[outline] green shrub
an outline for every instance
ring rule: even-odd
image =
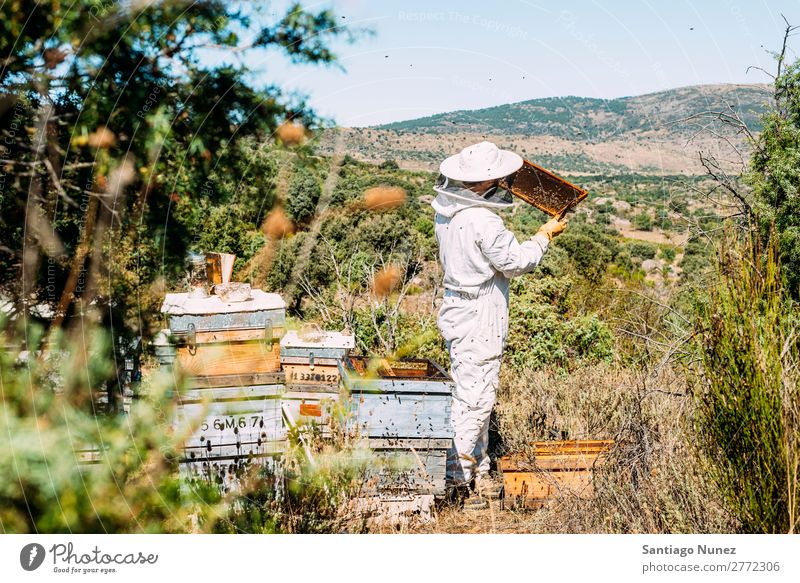
[[[763,129],[757,138],[757,146],[754,150],[746,180],[753,189],[753,203],[756,222],[760,228],[762,239],[766,238],[774,228],[777,233],[777,243],[789,291],[794,299],[800,298],[800,60],[784,66],[783,74],[774,80],[774,102],[762,119]]]
[[[692,237],[686,244],[683,257],[680,264],[682,270],[681,279],[681,283],[701,277],[711,268],[710,248],[708,241],[703,238],[697,237]]]
[[[399,165],[395,160],[391,159],[387,159],[382,162],[378,167],[382,170],[388,170],[395,171],[400,169]]]
[[[611,224],[611,218],[610,214],[601,212],[594,215],[594,222],[600,225],[607,226]]]
[[[550,365],[571,369],[581,363],[603,361],[612,358],[613,336],[607,325],[594,314],[582,315],[573,318],[565,317],[569,307],[570,291],[574,282],[568,277],[557,278],[545,277],[516,280],[512,288],[510,303],[509,334],[506,350],[506,360],[513,368],[537,370]]]
[[[231,204],[211,208],[206,219],[202,223],[200,233],[194,244],[195,250],[203,252],[216,252],[231,253],[237,256],[236,269],[240,268],[259,251],[264,244],[264,238],[260,231],[256,230],[255,226],[246,216],[246,211],[241,205]]]
[[[639,230],[650,231],[653,227],[653,221],[650,215],[647,211],[642,211],[642,212],[634,216],[632,220],[632,224]]]
[[[271,266],[267,278],[267,286],[270,291],[280,291],[289,283],[297,256],[302,246],[307,233],[301,232],[294,236],[281,240],[272,258]]]
[[[711,288],[709,300],[699,306],[696,349],[700,362],[697,389],[697,440],[707,457],[710,476],[716,483],[746,532],[761,533],[789,532],[797,528],[800,517],[800,384],[797,367],[800,360],[800,348],[797,337],[798,312],[781,280],[777,246],[774,242],[763,254],[756,244],[736,245],[725,242],[722,247],[717,283]]]
[[[168,432],[174,407],[167,389],[174,380],[171,375],[156,376],[147,388],[147,396],[137,401],[130,415],[110,416],[93,413],[97,391],[113,372],[112,361],[104,356],[108,351],[108,336],[98,331],[85,330],[85,346],[61,340],[57,335],[50,339],[47,351],[37,358],[34,350],[25,358],[16,342],[7,333],[0,336],[0,382],[3,388],[0,404],[0,433],[3,437],[0,453],[0,522],[4,531],[13,533],[186,532],[190,530],[194,503],[202,501],[182,493],[175,471],[181,437]],[[79,464],[80,450],[99,451],[98,463],[88,466]],[[28,330],[28,347],[38,347],[41,339],[36,330]]]
[[[619,252],[619,244],[599,226],[587,224],[583,222],[576,222],[555,240],[554,247],[562,249],[566,251],[578,274],[595,283],[603,277],[609,265]]]
[[[432,237],[434,234],[434,224],[429,218],[425,217],[419,217],[415,222],[415,227],[417,231],[426,237]]]
[[[652,259],[656,257],[657,248],[653,245],[643,242],[632,242],[627,245],[631,256],[639,258],[643,260]]]
[[[317,204],[321,195],[321,184],[315,175],[310,170],[302,169],[295,173],[290,183],[288,190],[286,204],[286,210],[288,215],[294,222],[302,225],[308,223],[315,214]]]
[[[667,262],[670,263],[675,260],[676,254],[676,249],[673,247],[668,247],[664,246],[660,248],[660,257]]]
[[[663,230],[670,230],[673,226],[671,219],[669,217],[667,209],[663,208],[659,208],[656,212],[655,225],[659,228]]]

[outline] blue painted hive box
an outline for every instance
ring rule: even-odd
[[[214,294],[204,298],[193,298],[187,293],[167,293],[160,311],[168,318],[168,326],[174,336],[197,332],[252,329],[262,330],[278,328],[282,330],[285,326],[286,303],[279,294],[265,292],[259,289],[253,289],[251,298],[244,301],[226,302]]]
[[[343,384],[349,395],[346,423],[350,431],[366,442],[369,447],[384,462],[375,466],[365,481],[366,491],[376,491],[380,494],[431,494],[438,497],[445,495],[446,466],[447,450],[451,447],[453,434],[450,419],[454,381],[437,363],[424,359],[405,359],[394,361],[354,356],[348,356],[340,363]]]
[[[351,408],[348,423],[361,437],[374,438],[448,439],[454,437],[450,419],[454,382],[438,364],[426,359],[404,359],[390,362],[386,360],[371,360],[366,357],[349,356],[341,362],[343,385],[351,394]]]

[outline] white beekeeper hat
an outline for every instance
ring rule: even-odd
[[[433,189],[442,194],[464,201],[494,208],[506,208],[513,204],[511,193],[498,183],[481,192],[473,191],[475,183],[498,180],[513,174],[523,166],[523,159],[512,151],[501,150],[493,143],[485,141],[464,148],[459,154],[449,157],[441,163],[439,175]]]
[[[465,147],[459,154],[448,157],[440,164],[440,173],[453,180],[468,182],[478,182],[495,179],[499,179],[514,173],[522,167],[523,163],[522,157],[511,151],[499,149],[494,143],[485,141]]]

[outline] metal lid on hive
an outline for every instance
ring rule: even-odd
[[[256,289],[252,291],[251,298],[243,301],[225,302],[219,296],[213,295],[203,298],[192,298],[186,293],[167,293],[160,311],[167,317],[169,330],[174,334],[207,331],[269,329],[274,338],[280,337],[285,321],[286,303],[280,295]]]
[[[314,347],[323,348],[333,348],[350,349],[355,347],[355,341],[354,336],[332,331],[323,331],[317,336],[310,337],[302,334],[295,330],[291,330],[286,332],[280,343],[281,348],[310,348]]]
[[[287,304],[279,294],[266,292],[258,289],[253,289],[251,298],[247,300],[234,302],[224,302],[220,297],[213,295],[203,298],[191,298],[188,293],[167,293],[160,312],[170,315],[203,315],[248,312],[271,310],[285,310]]]

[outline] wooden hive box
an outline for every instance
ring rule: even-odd
[[[283,392],[283,375],[279,373],[261,373],[253,375],[236,375],[225,377],[201,377],[190,380],[189,387],[178,395],[178,409],[173,425],[176,434],[186,436],[180,470],[185,475],[202,477],[223,484],[238,470],[251,463],[262,465],[268,464],[285,449],[286,433],[281,414],[281,396]]]
[[[286,377],[287,385],[301,385],[305,387],[312,385],[323,385],[338,386],[340,381],[339,362],[348,355],[350,351],[356,345],[354,336],[338,332],[322,331],[306,334],[292,330],[287,332],[280,341],[280,361]]]
[[[450,419],[454,383],[447,373],[437,364],[427,359],[403,359],[391,362],[381,361],[374,366],[367,357],[348,356],[341,362],[343,386],[351,393],[351,407],[349,425],[362,437],[396,439],[451,439],[453,435]]]
[[[281,366],[286,378],[286,391],[283,396],[282,401],[285,416],[290,424],[311,424],[318,425],[324,435],[328,433],[329,410],[332,403],[338,401],[341,376],[338,364],[355,345],[354,336],[339,332],[325,331],[315,328],[298,331],[288,331],[281,340],[280,345]]]
[[[535,442],[532,446],[532,453],[527,455],[517,454],[501,457],[497,465],[502,472],[504,491],[504,501],[516,507],[539,508],[549,499],[561,493],[568,493],[585,498],[591,497],[593,493],[592,477],[593,469],[604,462],[614,441],[600,440],[573,440],[569,441]]]
[[[252,290],[252,298],[248,301],[225,303],[217,295],[204,298],[191,298],[185,293],[167,294],[161,310],[167,316],[171,335],[176,348],[173,360],[189,375],[199,377],[278,372],[280,368],[280,357],[278,341],[283,333],[285,325],[285,303],[279,295],[256,290]],[[170,357],[167,349],[162,347],[164,361]]]

